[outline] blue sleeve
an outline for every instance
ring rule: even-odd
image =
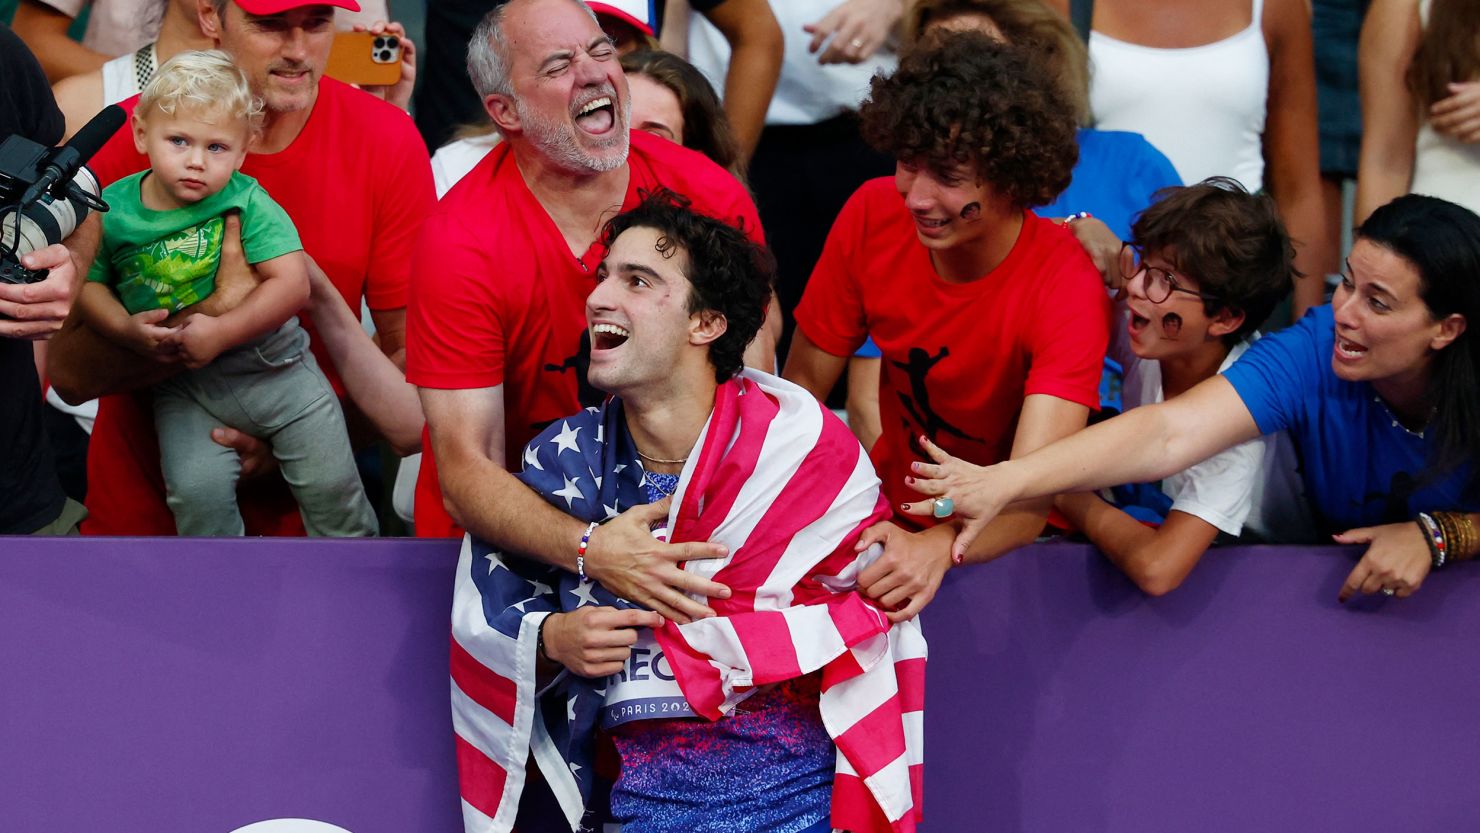
[[[1182,179],[1168,158],[1158,149],[1142,136],[1136,134],[1140,141],[1138,172],[1138,185],[1146,190],[1148,206],[1151,201],[1151,197],[1158,190],[1165,187],[1184,185]]]
[[[1321,350],[1321,334],[1332,330],[1330,306],[1325,306],[1312,311],[1291,327],[1260,339],[1222,374],[1233,386],[1255,420],[1262,434],[1269,434],[1294,427],[1302,415],[1304,403],[1309,396],[1320,396],[1322,361],[1329,366],[1330,356]]]
[[[862,358],[881,358],[882,354],[880,349],[870,336],[865,341],[854,354],[855,357]]]

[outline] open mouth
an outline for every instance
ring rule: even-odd
[[[1131,333],[1137,333],[1143,330],[1150,323],[1150,319],[1144,316],[1139,315],[1132,311],[1130,317],[1128,326]]]
[[[615,124],[614,99],[610,96],[601,96],[590,101],[581,106],[576,113],[575,120],[578,126],[586,132],[599,135],[608,132]]]
[[[630,337],[630,331],[613,324],[606,323],[594,324],[591,330],[591,341],[593,353],[599,351],[609,350],[622,346]]]
[[[1338,355],[1344,358],[1351,359],[1357,359],[1362,357],[1369,350],[1366,347],[1346,339],[1338,338],[1335,345],[1335,349]]]

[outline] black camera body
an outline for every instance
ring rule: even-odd
[[[0,282],[15,284],[39,282],[47,277],[47,270],[29,270],[18,261],[21,255],[63,240],[84,220],[90,210],[107,211],[107,206],[98,199],[99,183],[88,169],[70,158],[77,156],[77,151],[69,147],[49,148],[18,135],[12,135],[0,143]],[[73,177],[61,179],[70,166],[76,171]]]

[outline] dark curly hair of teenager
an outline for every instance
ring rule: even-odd
[[[859,110],[864,138],[878,150],[942,173],[959,164],[975,163],[978,177],[1022,209],[1050,203],[1068,184],[1078,156],[1075,107],[1042,63],[1019,47],[1001,43],[977,32],[959,32],[928,38],[907,51],[893,76],[873,78],[870,97]]]
[[[657,251],[668,259],[681,250],[688,254],[689,268],[685,276],[693,288],[687,304],[690,313],[709,312],[723,316],[727,323],[725,332],[709,344],[709,359],[714,368],[716,381],[722,383],[742,370],[744,351],[760,330],[772,293],[775,270],[774,259],[767,249],[752,242],[741,227],[693,211],[690,200],[668,189],[661,189],[640,192],[640,204],[607,222],[601,242],[607,250],[622,233],[633,228],[646,228],[658,231]]]

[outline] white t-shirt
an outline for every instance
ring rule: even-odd
[[[798,125],[815,124],[850,110],[855,110],[868,95],[870,79],[877,73],[891,74],[897,66],[897,56],[887,45],[861,64],[818,64],[817,54],[807,51],[811,36],[801,27],[819,20],[840,4],[840,0],[772,0],[770,5],[784,35],[784,54],[781,75],[765,119],[767,125]],[[729,45],[721,33],[701,15],[691,15],[688,37],[688,58],[722,95],[730,57]]]
[[[1283,433],[1260,437],[1238,444],[1163,480],[1160,488],[1172,501],[1171,509],[1197,517],[1231,536],[1243,535],[1246,525],[1251,536],[1268,541],[1306,540],[1312,527],[1308,512],[1289,512],[1278,507],[1305,506],[1293,446]],[[1126,410],[1164,401],[1159,361],[1139,359],[1130,349],[1125,334],[1126,307],[1122,304],[1117,306],[1118,324],[1111,346],[1112,356],[1125,368],[1123,398]],[[1229,368],[1258,337],[1257,332],[1234,346],[1219,368],[1220,373]]]

